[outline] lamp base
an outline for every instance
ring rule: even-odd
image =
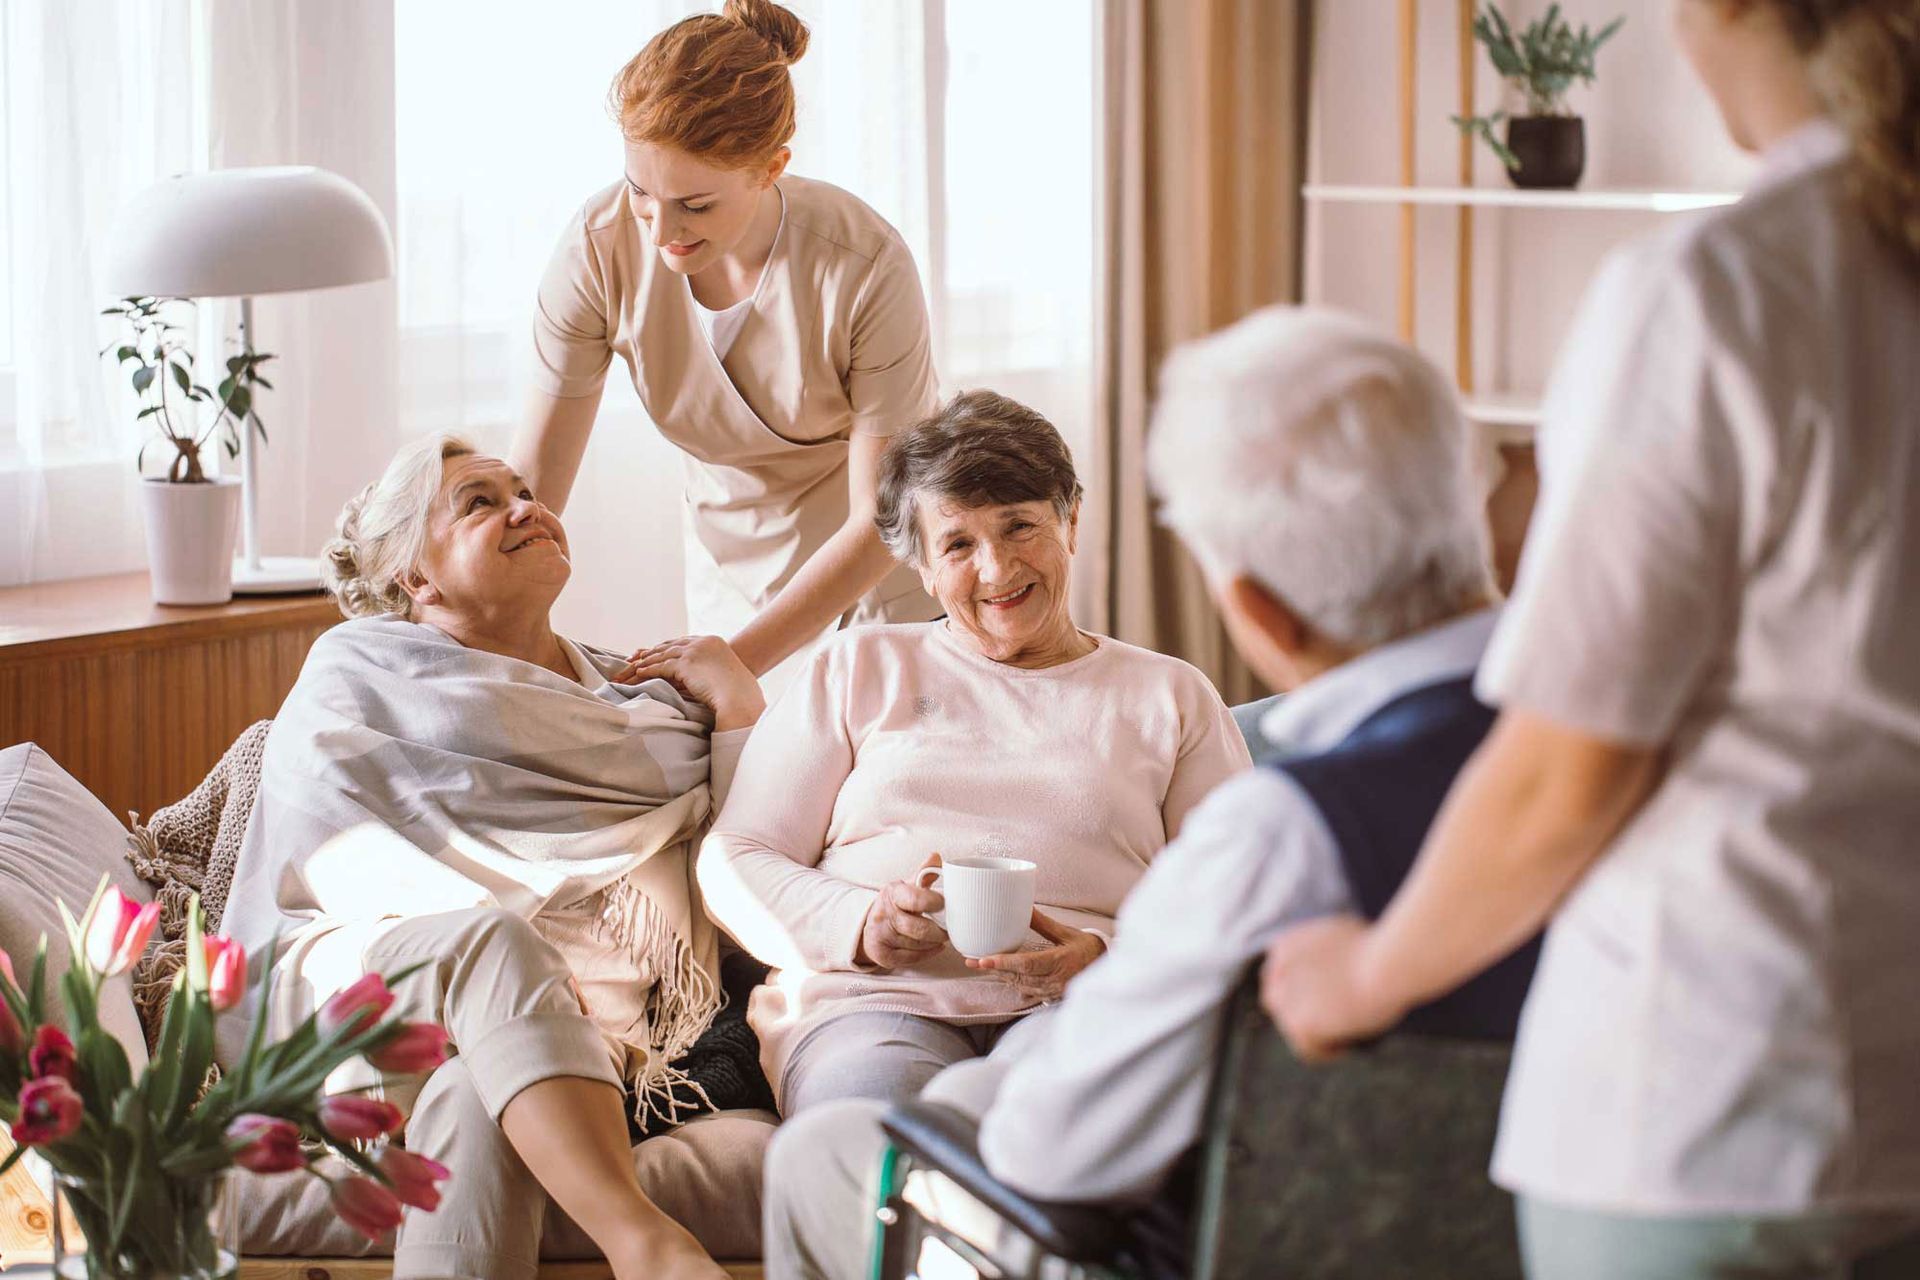
[[[234,561],[232,589],[236,595],[248,595],[308,592],[318,590],[321,584],[319,561],[312,558],[286,557],[262,557],[257,567],[250,565],[242,558]]]

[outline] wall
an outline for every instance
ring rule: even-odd
[[[1569,104],[1586,119],[1588,164],[1582,186],[1739,190],[1754,166],[1726,140],[1711,101],[1694,80],[1668,33],[1668,11],[1677,0],[1565,0],[1562,7],[1574,22],[1598,26],[1622,13],[1628,22],[1599,55],[1597,84],[1573,90]],[[1538,393],[1587,279],[1608,247],[1683,215],[1581,211],[1480,209],[1475,214],[1475,374],[1479,389]],[[1391,185],[1399,182],[1398,0],[1336,0],[1317,5],[1310,172],[1318,182]],[[1394,206],[1322,205],[1309,212],[1306,280],[1309,299],[1355,310],[1391,325],[1397,316],[1398,210]],[[1458,110],[1458,6],[1450,0],[1419,0],[1417,170],[1422,185],[1457,185],[1458,133],[1447,117]],[[1454,361],[1455,210],[1423,207],[1418,216],[1416,267],[1418,341],[1422,349],[1450,370]],[[1477,106],[1481,113],[1519,105],[1496,79],[1483,50],[1476,48]],[[1503,11],[1523,21],[1544,12],[1547,0],[1508,0]],[[1477,182],[1503,182],[1492,153],[1476,148]]]

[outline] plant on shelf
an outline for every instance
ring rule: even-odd
[[[1497,5],[1489,2],[1473,21],[1473,34],[1487,50],[1498,75],[1524,95],[1527,114],[1510,117],[1502,110],[1486,116],[1450,117],[1459,128],[1482,139],[1500,160],[1515,185],[1526,187],[1572,187],[1584,169],[1584,130],[1581,118],[1566,111],[1565,98],[1576,83],[1593,84],[1597,52],[1623,27],[1625,16],[1617,17],[1596,32],[1584,23],[1576,30],[1563,16],[1558,2],[1518,32]],[[1494,130],[1503,123],[1506,127],[1504,142]]]
[[[223,1074],[213,1061],[215,1017],[243,1000],[249,958],[235,941],[206,935],[197,897],[189,906],[185,949],[152,1058],[136,1079],[122,1045],[99,1023],[101,985],[127,971],[146,947],[158,918],[158,904],[140,906],[103,882],[78,921],[61,905],[71,945],[69,971],[60,979],[65,1026],[53,1018],[45,997],[47,956],[44,938],[26,985],[17,984],[10,959],[0,951],[0,1111],[15,1144],[0,1173],[33,1150],[55,1171],[55,1273],[64,1280],[222,1280],[237,1273],[237,1231],[221,1204],[226,1172],[234,1166],[260,1173],[303,1171],[329,1182],[333,1208],[350,1226],[375,1239],[399,1224],[402,1203],[429,1211],[437,1206],[445,1167],[381,1141],[401,1128],[402,1114],[388,1102],[350,1094],[321,1098],[322,1084],[336,1067],[361,1056],[384,1073],[429,1071],[444,1060],[448,1042],[441,1028],[387,1017],[395,997],[380,975],[368,975],[332,998],[281,1041],[266,1042],[269,976],[261,973],[252,1025],[244,1050]],[[329,1176],[314,1165],[313,1155],[330,1148],[358,1172]]]
[[[254,409],[255,387],[273,388],[259,371],[274,355],[246,350],[225,360],[226,376],[212,391],[195,379],[194,356],[181,340],[182,327],[171,319],[167,310],[174,305],[193,306],[187,300],[151,297],[127,297],[101,314],[122,317],[129,331],[128,340],[102,349],[103,356],[112,351],[120,368],[132,364],[130,376],[133,392],[144,402],[137,419],[153,418],[162,438],[175,450],[165,478],[172,483],[206,483],[200,452],[217,434],[230,457],[238,456],[241,429],[248,426],[266,440],[265,428]],[[218,406],[211,422],[203,427],[196,424],[197,406],[209,403]],[[151,441],[142,448],[135,465],[141,465]]]

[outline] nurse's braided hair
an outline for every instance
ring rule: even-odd
[[[1816,87],[1850,140],[1852,153],[1849,181],[1852,196],[1876,231],[1916,269],[1920,271],[1920,0],[1765,0],[1783,21],[1795,44],[1807,55]]]
[[[792,12],[771,0],[727,0],[721,13],[690,16],[657,34],[614,78],[608,104],[626,140],[672,146],[719,167],[755,167],[767,161],[792,138],[796,123],[795,97],[788,65],[800,58],[808,47],[808,28]]]

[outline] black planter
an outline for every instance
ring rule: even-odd
[[[1579,181],[1585,168],[1584,121],[1578,116],[1529,116],[1509,118],[1506,129],[1506,145],[1519,161],[1519,168],[1507,170],[1511,182],[1518,188],[1572,189]]]

